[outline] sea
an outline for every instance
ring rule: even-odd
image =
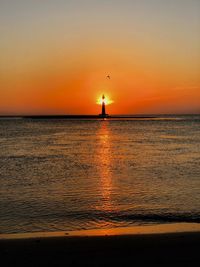
[[[154,117],[92,119],[88,118],[73,119],[55,118],[50,119],[11,117],[0,118],[0,234],[66,231],[90,229],[102,229],[133,226],[138,225],[151,225],[182,222],[193,223],[200,223],[200,115],[161,115]]]

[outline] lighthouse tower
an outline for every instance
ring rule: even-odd
[[[98,115],[103,118],[108,117],[108,114],[106,114],[105,99],[105,97],[106,96],[102,95],[102,113]]]

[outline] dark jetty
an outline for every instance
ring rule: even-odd
[[[101,116],[101,114],[99,115],[40,115],[22,116],[22,117],[26,119],[106,119],[104,118],[109,119],[144,119],[157,118],[154,116],[144,116],[140,115],[136,116],[126,115],[111,115]]]

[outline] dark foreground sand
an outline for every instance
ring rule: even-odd
[[[200,263],[200,232],[196,233],[181,233],[159,234],[137,235],[106,236],[82,237],[56,237],[36,238],[22,239],[0,240],[0,258],[1,266],[87,266],[198,266]]]

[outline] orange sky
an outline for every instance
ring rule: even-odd
[[[11,5],[8,1],[1,1],[0,6],[0,114],[97,114],[101,111],[96,102],[101,93],[107,95],[115,102],[107,107],[107,112],[112,114],[177,113],[200,113],[200,20],[199,16],[200,8],[200,1],[182,1],[152,0],[151,6],[148,0],[134,1],[116,1],[113,8],[114,0],[106,1],[94,1],[86,0],[84,6],[81,1],[50,1],[46,4],[40,2],[20,0]],[[106,79],[107,75],[111,75],[111,79]]]

